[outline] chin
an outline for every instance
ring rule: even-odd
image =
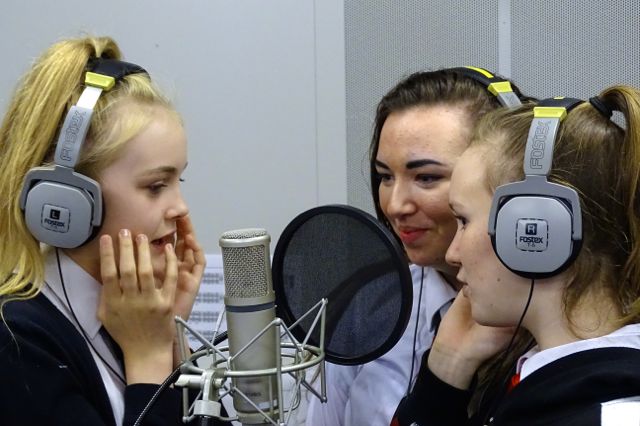
[[[421,266],[425,267],[434,265],[434,260],[430,254],[426,253],[422,250],[416,249],[405,249],[408,257],[411,263]]]
[[[472,306],[472,317],[479,325],[491,327],[512,327],[517,325],[511,321],[506,320],[503,318],[496,318],[495,313],[492,313],[488,315],[475,315],[474,310]]]
[[[496,321],[496,320],[492,318],[488,318],[484,316],[478,316],[473,314],[473,311],[472,313],[472,317],[475,322],[482,326],[493,327],[500,327],[502,326],[499,321]]]
[[[472,314],[472,317],[476,323],[482,326],[492,327],[496,327],[497,325],[492,321],[482,317],[476,317],[478,316]]]
[[[426,246],[428,247],[405,248],[408,257],[412,263],[422,266],[429,267],[433,267],[439,270],[448,270],[453,268],[450,265],[446,263],[444,255],[446,251],[446,247],[442,248],[432,245]]]

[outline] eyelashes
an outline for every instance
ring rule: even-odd
[[[442,176],[438,175],[430,174],[421,174],[416,176],[416,180],[423,184],[427,184],[426,185],[435,183],[442,179]]]
[[[156,182],[147,186],[148,191],[153,195],[157,195],[161,193],[164,189],[168,187],[169,185],[170,184],[165,181],[160,181],[162,182]],[[178,182],[182,183],[185,182],[185,178],[180,177],[179,179],[178,177]]]
[[[434,184],[438,182],[443,179],[443,176],[434,174],[419,174],[414,177],[414,181],[423,186],[429,186]],[[389,182],[395,178],[389,173],[380,172],[376,172],[375,178],[382,183]]]
[[[467,219],[464,217],[457,215],[454,214],[454,217],[456,220],[460,229],[464,229],[467,223]]]

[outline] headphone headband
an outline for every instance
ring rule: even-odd
[[[573,98],[556,97],[542,100],[538,104],[534,109],[534,116],[528,135],[524,158],[524,171],[526,176],[537,175],[547,177],[551,169],[554,145],[560,124],[570,110],[574,108],[584,101]]]
[[[87,65],[87,71],[94,73],[111,77],[117,82],[122,80],[125,76],[140,73],[148,74],[144,68],[136,64],[114,59],[102,58],[95,57],[90,59]]]
[[[517,107],[523,104],[522,103],[514,91],[509,80],[495,76],[487,70],[482,68],[471,66],[466,66],[451,69],[484,85],[490,93],[494,95],[502,106],[509,107]]]
[[[598,96],[593,97],[589,98],[589,103],[602,115],[609,120],[611,118],[613,113],[613,109],[604,101]]]
[[[54,159],[55,164],[67,167],[74,168],[78,160],[81,147],[88,131],[92,114],[96,104],[103,91],[108,91],[119,81],[127,75],[135,73],[147,73],[144,69],[138,65],[113,59],[92,58],[87,65],[88,70],[85,74],[85,87],[76,105],[72,106],[66,116],[57,141]]]

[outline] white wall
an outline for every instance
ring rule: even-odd
[[[94,0],[3,0],[0,15],[0,56],[3,70],[0,79],[0,113],[4,113],[15,83],[36,56],[57,39],[85,34],[112,35],[120,45],[126,60],[143,65],[175,101],[185,120],[189,141],[189,166],[185,176],[184,189],[200,239],[208,253],[219,252],[217,240],[223,231],[246,227],[263,227],[272,235],[272,248],[284,227],[299,213],[313,206],[330,203],[347,203],[344,68],[344,21],[343,2],[338,0],[113,0],[107,3]]]

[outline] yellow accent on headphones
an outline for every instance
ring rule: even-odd
[[[504,93],[513,92],[513,90],[509,81],[501,81],[503,82],[499,82],[491,83],[488,87],[489,92],[495,96],[497,96],[499,92],[500,93]]]
[[[105,91],[110,90],[114,86],[116,81],[114,77],[109,76],[92,72],[86,72],[85,79],[85,84],[95,87],[101,88]]]
[[[557,118],[561,121],[566,117],[567,113],[567,109],[564,107],[548,107],[545,106],[541,107],[534,107],[534,118]]]
[[[484,69],[472,66],[465,66],[465,68],[471,69],[483,75],[488,78],[494,78],[495,76],[486,70]]]

